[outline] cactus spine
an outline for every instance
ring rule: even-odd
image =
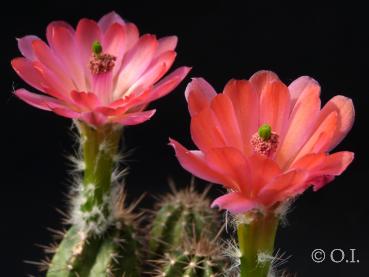
[[[161,200],[156,214],[153,218],[151,228],[149,240],[149,246],[151,257],[154,257],[155,276],[178,277],[196,277],[194,276],[209,277],[220,276],[226,264],[224,259],[220,254],[223,247],[219,242],[216,242],[219,232],[217,221],[217,215],[215,211],[209,208],[209,201],[206,197],[207,190],[202,194],[195,193],[192,186],[189,189],[181,191],[175,191]]]
[[[202,232],[207,232],[213,235],[217,233],[217,216],[214,210],[209,208],[210,204],[205,192],[201,195],[195,192],[192,186],[189,189],[178,192],[174,190],[173,193],[166,196],[160,200],[156,215],[154,216],[150,232],[149,243],[149,250],[152,255],[162,255],[166,250],[178,247],[189,234],[195,237],[199,237]]]

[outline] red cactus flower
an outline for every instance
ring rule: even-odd
[[[186,170],[203,179],[222,185],[229,190],[229,193],[216,199],[212,204],[236,214],[255,209],[263,211],[276,208],[279,204],[303,192],[311,185],[316,190],[333,180],[334,176],[340,175],[353,160],[354,154],[346,151],[328,154],[346,135],[351,128],[354,120],[354,109],[351,99],[339,95],[334,97],[321,109],[319,84],[310,77],[301,77],[291,83],[288,87],[273,72],[259,71],[248,80],[230,80],[225,87],[223,93],[217,94],[211,86],[202,78],[194,79],[188,86],[185,93],[191,117],[191,135],[194,142],[200,150],[190,151],[174,140],[170,140],[179,161]]]
[[[137,28],[134,24],[125,22],[120,16],[112,12],[102,17],[98,22],[87,19],[81,19],[75,29],[65,22],[57,21],[48,24],[46,35],[48,44],[35,36],[26,36],[18,40],[18,45],[23,57],[14,58],[11,63],[18,75],[34,88],[48,95],[36,94],[23,89],[16,90],[15,95],[32,106],[45,110],[52,111],[64,117],[82,120],[93,126],[97,126],[109,123],[116,123],[124,125],[132,125],[141,123],[147,120],[154,114],[155,110],[144,111],[149,103],[169,93],[182,81],[189,71],[189,67],[181,67],[162,79],[174,62],[176,55],[175,49],[177,42],[177,37],[173,36],[158,39],[153,35],[147,34],[140,36]]]

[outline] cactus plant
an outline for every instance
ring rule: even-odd
[[[194,191],[193,186],[181,191],[177,191],[172,185],[172,193],[165,196],[158,201],[157,208],[152,220],[151,227],[149,234],[149,250],[152,256],[159,255],[159,256],[169,249],[178,247],[182,242],[186,236],[190,234],[195,237],[199,237],[201,233],[206,232],[210,235],[213,235],[217,233],[218,229],[217,215],[215,211],[209,208],[211,202],[206,198],[207,190],[200,194]]]
[[[212,277],[220,275],[223,271],[225,267],[225,259],[221,255],[221,251],[223,247],[217,239],[220,233],[217,213],[213,210],[209,208],[209,201],[206,196],[207,190],[200,194],[194,191],[193,186],[188,187],[190,188],[179,191],[172,189],[173,192],[159,200],[156,211],[153,216],[148,241],[150,253],[155,270],[155,276],[179,277],[184,276],[190,277],[195,276]]]
[[[124,207],[125,199],[125,193],[121,190],[116,192],[119,196],[116,200],[116,204],[113,209],[114,224],[110,226],[103,235],[89,232],[83,232],[77,225],[73,225],[65,234],[49,266],[47,277],[84,277],[94,277],[117,276],[136,277],[140,276],[140,259],[139,248],[140,244],[136,233],[138,218],[139,215],[136,215],[132,212],[137,203],[128,207]]]
[[[218,237],[216,236],[211,239],[206,235],[201,235],[200,239],[194,237],[185,239],[177,249],[170,250],[164,254],[163,258],[155,260],[156,265],[155,276],[160,277],[164,276],[169,277],[208,277],[223,276],[227,270],[226,261],[222,254],[223,245],[217,241]]]

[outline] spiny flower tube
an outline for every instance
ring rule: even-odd
[[[303,192],[312,185],[315,192],[342,173],[352,161],[354,156],[352,152],[345,151],[329,154],[332,149],[344,138],[351,128],[354,120],[354,109],[351,99],[339,95],[334,97],[321,109],[320,86],[314,79],[306,76],[300,77],[287,86],[281,81],[275,73],[268,71],[259,71],[248,80],[229,80],[222,93],[217,94],[213,88],[202,78],[195,78],[187,87],[185,94],[191,118],[191,136],[199,150],[190,151],[173,139],[170,140],[180,164],[187,170],[199,178],[224,186],[229,192],[216,199],[212,205],[229,211],[239,219],[238,231],[241,254],[241,276],[267,276],[270,263],[263,266],[255,266],[260,259],[257,253],[265,251],[272,255],[274,237],[280,211],[286,202]],[[256,233],[265,238],[255,240]],[[259,241],[259,245],[256,243],[250,244],[250,240]]]
[[[132,23],[128,23],[115,13],[111,12],[102,17],[98,22],[88,19],[81,19],[75,29],[67,23],[62,21],[54,21],[49,24],[46,31],[47,43],[35,36],[31,35],[18,39],[18,47],[24,57],[19,57],[12,60],[12,66],[19,76],[27,82],[30,86],[47,95],[32,93],[25,89],[19,89],[15,91],[15,95],[32,106],[45,110],[52,111],[58,115],[83,121],[92,126],[99,126],[109,123],[115,123],[123,125],[133,125],[141,123],[151,118],[155,110],[145,110],[149,103],[169,93],[182,81],[189,71],[189,67],[180,67],[162,79],[174,62],[176,55],[175,49],[177,42],[177,36],[170,36],[159,39],[150,34],[140,35],[136,26]]]

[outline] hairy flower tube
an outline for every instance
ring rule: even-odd
[[[288,86],[281,82],[275,73],[268,71],[259,71],[248,80],[232,80],[228,82],[222,93],[217,94],[213,88],[202,78],[193,79],[187,88],[185,94],[191,118],[191,136],[199,150],[190,151],[176,141],[170,140],[180,164],[187,170],[198,177],[224,186],[229,192],[216,199],[212,205],[229,211],[239,217],[252,215],[253,224],[239,224],[239,237],[240,249],[247,262],[241,260],[241,276],[266,276],[270,266],[259,267],[260,272],[256,273],[254,266],[258,259],[257,252],[272,252],[275,232],[278,221],[278,213],[286,202],[305,191],[311,185],[316,191],[342,173],[355,157],[352,152],[345,151],[329,154],[332,149],[344,138],[351,128],[354,120],[354,109],[351,99],[339,95],[334,97],[321,109],[320,86],[314,79],[304,76],[297,79]],[[257,235],[263,237],[253,244],[249,241],[255,240]],[[253,275],[246,270],[255,271]]]
[[[174,62],[176,55],[175,49],[177,42],[177,36],[170,36],[159,39],[150,34],[140,35],[136,26],[132,23],[128,23],[115,13],[111,12],[102,17],[98,22],[88,19],[81,19],[75,29],[67,23],[62,21],[54,21],[49,24],[46,31],[47,43],[35,36],[31,35],[18,39],[18,46],[23,56],[13,59],[11,63],[16,73],[31,86],[45,94],[36,94],[22,88],[15,91],[15,95],[32,106],[58,114],[65,117],[81,120],[92,126],[99,126],[109,123],[115,123],[123,125],[133,125],[141,123],[151,118],[156,110],[145,110],[149,103],[169,93],[182,81],[189,71],[189,67],[180,67],[162,79]]]

